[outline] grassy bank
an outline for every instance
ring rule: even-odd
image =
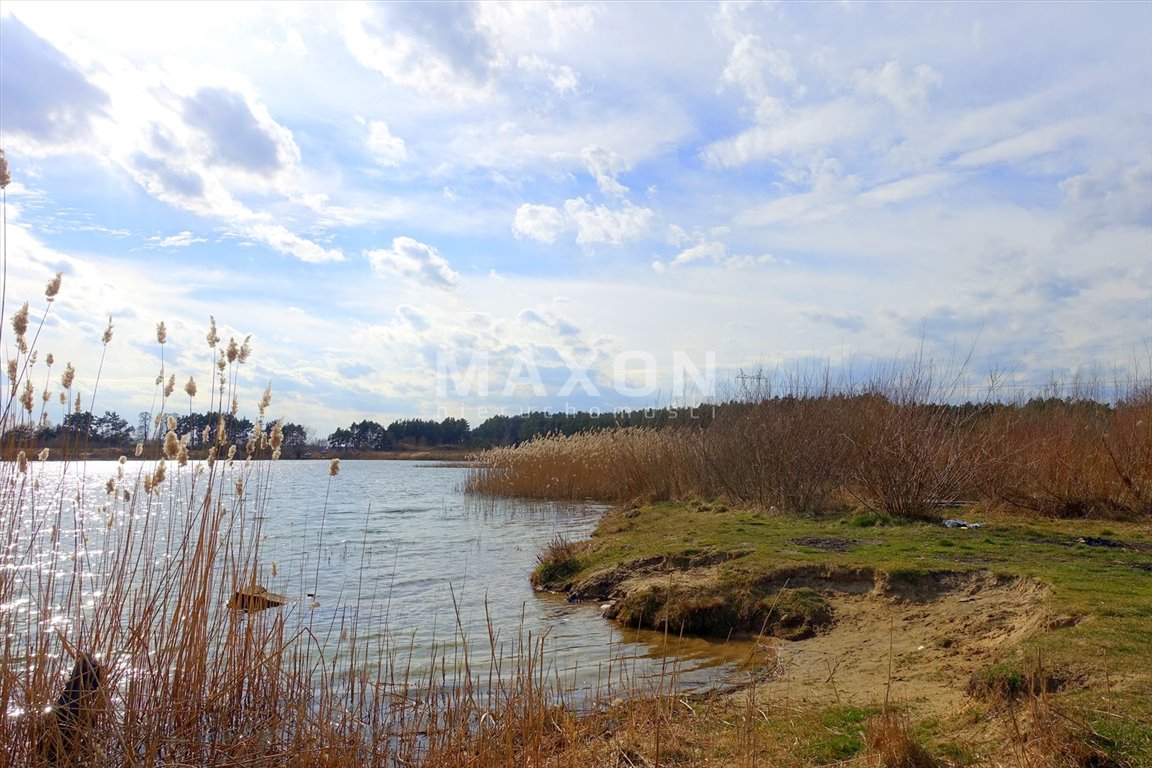
[[[1152,532],[1142,524],[1029,518],[971,507],[946,511],[983,527],[962,529],[920,522],[900,523],[868,513],[807,518],[715,503],[694,502],[626,508],[606,517],[588,542],[556,542],[542,555],[535,577],[538,585],[608,605],[605,613],[627,623],[666,629],[669,633],[742,631],[757,634],[777,677],[723,703],[739,715],[740,702],[755,700],[752,731],[740,738],[758,740],[741,764],[800,766],[831,764],[833,756],[866,760],[878,713],[889,712],[887,740],[906,734],[924,750],[918,762],[870,763],[889,765],[1152,766],[1152,564]],[[705,736],[719,727],[683,709],[676,717],[702,750],[717,759],[720,743]],[[704,756],[675,764],[712,765]],[[780,741],[797,746],[793,751],[777,748]]]

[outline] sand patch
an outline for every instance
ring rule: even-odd
[[[1050,591],[1046,585],[1030,579],[1001,577],[985,572],[928,574],[910,582],[877,578],[873,591],[863,594],[837,590],[834,582],[827,583],[825,593],[837,618],[832,629],[814,638],[796,642],[769,639],[777,673],[760,687],[764,696],[865,705],[891,700],[915,705],[917,709],[939,714],[951,713],[963,703],[968,683],[974,673],[992,663],[1000,651],[1046,628],[1050,619],[1043,605]]]

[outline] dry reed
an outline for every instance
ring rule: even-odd
[[[934,518],[941,508],[969,500],[1055,515],[1142,518],[1152,517],[1152,393],[1147,372],[1133,377],[1116,403],[1067,398],[952,404],[950,385],[936,385],[930,363],[920,360],[893,369],[864,387],[744,394],[748,399],[718,405],[708,423],[659,429],[632,427],[535,438],[518,446],[480,452],[465,487],[469,492],[504,496],[632,502],[723,497],[743,504],[808,513],[834,511],[851,502],[903,519]]]

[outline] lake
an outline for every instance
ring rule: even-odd
[[[233,512],[248,535],[258,533],[263,587],[288,599],[282,610],[291,627],[307,629],[328,659],[340,657],[350,636],[418,677],[429,672],[438,659],[459,658],[467,645],[472,678],[496,674],[500,658],[530,645],[542,651],[547,677],[577,699],[620,695],[668,685],[673,673],[679,688],[698,688],[740,674],[740,661],[748,657],[749,645],[669,637],[657,632],[628,630],[602,618],[598,604],[569,604],[563,596],[533,592],[528,579],[540,549],[556,536],[585,539],[606,508],[593,504],[569,504],[477,499],[459,491],[468,471],[458,466],[402,461],[347,461],[330,477],[328,460],[267,462],[249,476],[243,503]],[[171,469],[162,496],[118,511],[119,491],[109,494],[104,485],[120,471],[116,462],[35,464],[39,498],[25,505],[41,506],[56,522],[31,522],[25,535],[36,541],[33,557],[3,565],[25,579],[45,579],[44,571],[65,568],[68,562],[99,563],[109,535],[131,536],[129,516],[149,516],[157,563],[168,557],[163,518],[189,506],[179,500],[195,497],[193,468]],[[52,626],[67,634],[69,627],[87,621],[84,616],[48,613],[17,597],[0,607],[12,619],[25,612],[28,626]],[[108,586],[94,576],[80,583],[88,609],[105,599]],[[129,462],[122,484],[130,482],[136,462]],[[11,477],[4,492],[18,493],[17,483]]]

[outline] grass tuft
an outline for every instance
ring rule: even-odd
[[[562,590],[566,589],[564,580],[579,571],[582,566],[579,555],[584,548],[583,544],[570,541],[559,534],[548,542],[537,556],[537,564],[530,577],[531,586],[539,589]]]

